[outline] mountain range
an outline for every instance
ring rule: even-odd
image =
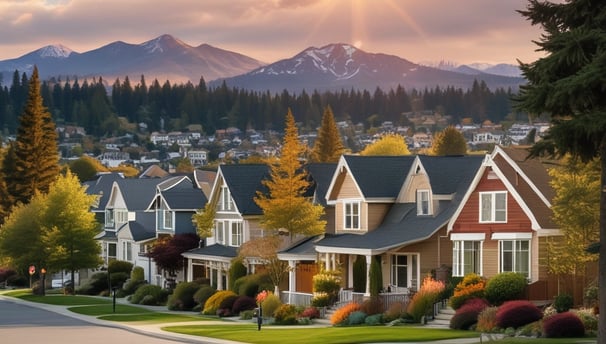
[[[79,53],[59,44],[44,47],[17,58],[0,61],[0,70],[5,84],[10,84],[14,71],[29,72],[37,64],[41,78],[81,79],[102,77],[109,85],[117,78],[123,80],[127,75],[132,83],[138,83],[142,74],[148,84],[156,78],[161,84],[166,80],[176,83],[190,82],[197,83],[202,76],[210,87],[218,87],[224,82],[229,87],[259,91],[281,92],[287,90],[294,92],[319,90],[363,89],[374,91],[377,87],[386,90],[399,86],[419,89],[450,86],[466,89],[470,88],[475,80],[483,80],[491,90],[499,87],[516,89],[525,82],[516,66],[508,65],[487,66],[481,65],[460,66],[444,63],[434,66],[417,64],[397,56],[378,53],[369,53],[348,44],[340,43],[330,44],[319,48],[310,47],[290,58],[267,64],[239,53],[225,50],[205,44],[191,46],[172,36],[166,34],[140,44],[133,44],[117,41],[90,51]]]

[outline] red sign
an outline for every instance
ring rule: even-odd
[[[34,267],[33,265],[29,267],[29,274],[32,275],[35,273],[35,265]]]

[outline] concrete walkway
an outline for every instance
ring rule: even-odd
[[[74,313],[67,309],[74,306],[59,306],[25,301],[17,298],[7,297],[0,294],[0,298],[11,302],[22,303],[88,322],[97,325],[124,329],[130,331],[159,338],[187,343],[233,344],[245,344],[245,343],[214,338],[189,335],[175,333],[162,330],[163,327],[171,326],[190,325],[213,325],[218,324],[228,326],[245,322],[250,324],[251,320],[243,321],[197,321],[166,323],[153,323],[137,324],[136,322],[124,323],[102,320],[95,317]],[[433,342],[435,343],[448,344],[465,344],[486,343],[495,340],[484,334],[484,337],[452,339]],[[184,315],[184,312],[171,311],[167,310],[166,306],[157,306],[135,305],[131,304],[125,299],[116,299],[116,303],[131,305],[148,309],[157,312],[172,313]],[[325,327],[330,326],[325,324],[309,325],[315,327]],[[418,344],[413,342],[406,342],[410,344]],[[375,343],[378,344],[390,344],[388,343]]]

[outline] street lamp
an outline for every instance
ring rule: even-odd
[[[41,274],[41,295],[44,296],[45,296],[45,282],[46,270],[45,268],[41,268],[40,272]]]

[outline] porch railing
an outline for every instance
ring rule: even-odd
[[[406,292],[399,292],[379,293],[378,297],[382,300],[384,309],[388,309],[391,305],[397,302],[404,303],[404,306],[408,305],[412,296],[412,294],[408,291]],[[364,299],[364,293],[353,292],[352,290],[341,290],[339,293],[339,297],[336,306],[338,308],[350,302],[363,303]]]
[[[280,296],[281,302],[285,304],[291,304],[297,306],[301,306],[306,307],[311,305],[312,295],[311,293],[306,293],[286,291],[281,291]]]

